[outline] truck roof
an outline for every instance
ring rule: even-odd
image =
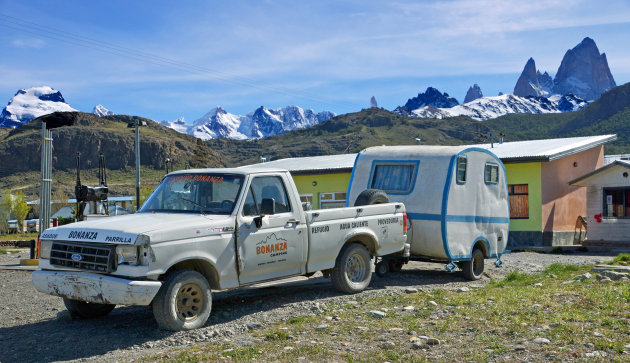
[[[237,174],[244,175],[260,173],[281,172],[289,172],[285,169],[265,168],[253,166],[246,166],[248,167],[228,168],[207,168],[179,170],[170,173],[167,175],[192,174],[218,173],[233,174]]]

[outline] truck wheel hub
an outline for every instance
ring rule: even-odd
[[[201,290],[196,284],[186,284],[179,289],[176,297],[177,303],[177,314],[179,319],[186,321],[195,319],[198,316],[202,309],[204,300]]]
[[[359,256],[355,254],[350,257],[347,262],[346,267],[347,275],[350,281],[354,283],[358,283],[363,281],[365,273],[365,265],[363,259]]]

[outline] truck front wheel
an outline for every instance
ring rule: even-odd
[[[104,316],[111,312],[115,308],[115,304],[109,304],[91,303],[67,298],[63,298],[63,302],[67,309],[72,315],[77,316],[81,318],[94,318]]]
[[[345,246],[340,253],[336,260],[335,266],[331,273],[331,277],[333,285],[337,290],[347,293],[357,293],[363,291],[369,284],[371,280],[371,258],[369,252],[363,245],[357,243],[353,243]]]
[[[201,327],[205,324],[210,314],[212,302],[211,291],[209,284],[203,275],[193,270],[176,270],[168,275],[158,293],[152,303],[154,317],[161,328],[172,331],[189,330]]]

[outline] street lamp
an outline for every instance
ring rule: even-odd
[[[135,119],[128,124],[128,128],[135,128],[135,153],[136,159],[135,157],[136,173],[136,212],[140,207],[140,151],[139,130],[139,126],[145,126],[147,125],[146,121],[141,120]]]

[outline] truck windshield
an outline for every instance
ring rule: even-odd
[[[221,214],[228,215],[232,213],[244,179],[243,175],[221,174],[177,174],[166,177],[149,197],[138,212],[140,213],[151,212]]]

